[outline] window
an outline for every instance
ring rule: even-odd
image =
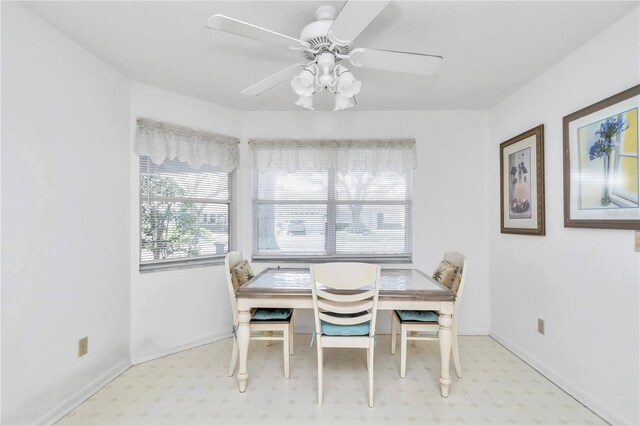
[[[253,202],[254,258],[298,260],[324,259],[353,260],[374,258],[383,261],[411,261],[411,173],[409,169],[402,171],[355,171],[343,172],[331,169],[324,171],[302,171],[288,173],[284,171],[253,171]]]
[[[166,160],[160,165],[155,165],[147,155],[140,157],[140,270],[176,266],[184,264],[205,263],[217,258],[221,258],[229,249],[230,233],[231,189],[230,191],[231,173],[219,172],[217,168],[206,164],[197,169],[191,168],[187,163],[174,160]]]
[[[152,270],[187,265],[208,264],[214,260],[220,260],[229,249],[231,224],[231,178],[233,170],[239,166],[239,139],[234,137],[143,118],[137,118],[135,151],[140,157],[140,270]]]

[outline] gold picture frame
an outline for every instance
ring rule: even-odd
[[[501,232],[504,233],[545,236],[545,205],[544,182],[544,126],[541,124],[500,144],[500,210]]]

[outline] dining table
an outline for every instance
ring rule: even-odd
[[[439,381],[442,397],[448,397],[451,380],[449,368],[452,340],[452,317],[455,294],[448,288],[418,269],[381,269],[379,291],[378,310],[429,310],[438,312],[438,340],[440,352],[441,366]],[[309,268],[284,268],[277,267],[265,269],[236,290],[239,324],[236,334],[239,350],[239,366],[237,377],[240,392],[246,392],[249,376],[247,360],[251,334],[250,330],[251,312],[252,308],[278,308],[313,309]]]

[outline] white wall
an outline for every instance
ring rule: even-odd
[[[131,316],[131,351],[133,364],[230,335],[232,321],[228,292],[221,266],[213,266],[144,273],[139,273],[139,174],[138,157],[131,148],[129,152],[128,162],[131,173],[130,186],[131,233],[129,237],[131,266],[130,271],[132,311]],[[130,134],[132,147],[135,134],[136,118],[142,117],[239,137],[241,133],[240,115],[237,111],[139,83],[131,82],[131,121]]]
[[[562,117],[639,83],[639,17],[636,9],[631,13],[499,104],[491,112],[491,183],[491,230],[490,241],[491,263],[491,334],[609,422],[640,424],[639,412],[639,309],[640,259],[633,246],[633,231],[567,228],[563,227],[563,176]],[[499,222],[499,143],[541,123],[545,125],[546,237],[500,234]],[[545,320],[546,335],[537,334],[537,317]]]
[[[2,2],[2,326],[2,424],[51,423],[129,366],[129,201],[128,134],[129,82],[118,73],[17,3]],[[78,339],[89,336],[89,353],[80,359],[77,355]]]
[[[238,174],[239,201],[238,220],[241,224],[251,223],[250,189],[247,140],[251,138],[378,138],[411,137],[417,140],[418,167],[413,176],[413,262],[411,266],[430,273],[441,259],[444,251],[457,250],[469,256],[469,277],[461,307],[460,334],[487,334],[489,329],[489,255],[487,251],[489,240],[489,210],[486,200],[489,185],[488,114],[482,111],[385,111],[372,112],[344,111],[338,112],[304,111],[296,112],[284,111],[280,112],[246,112],[242,114],[243,140],[241,147],[241,168]],[[238,234],[240,247],[247,255],[252,251],[250,227],[244,227]],[[311,313],[299,315],[297,328],[308,332],[312,330]],[[388,333],[390,328],[390,320],[387,313],[381,315],[379,332]],[[255,263],[254,269],[258,270],[271,265]]]

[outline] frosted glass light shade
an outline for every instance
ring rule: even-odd
[[[354,106],[355,106],[355,101],[353,97],[349,97],[341,93],[336,93],[335,96],[334,111],[338,111],[350,108]]]
[[[338,92],[343,94],[348,97],[352,97],[360,92],[361,86],[361,82],[355,79],[354,75],[349,71],[345,71],[339,75],[338,80]]]
[[[306,68],[299,73],[300,74],[295,75],[291,81],[291,85],[294,91],[300,96],[308,96],[312,95],[315,91],[314,84],[314,79],[315,77],[311,70]]]
[[[313,110],[313,99],[311,95],[307,95],[309,96],[300,96],[294,103],[299,106],[309,110]]]

